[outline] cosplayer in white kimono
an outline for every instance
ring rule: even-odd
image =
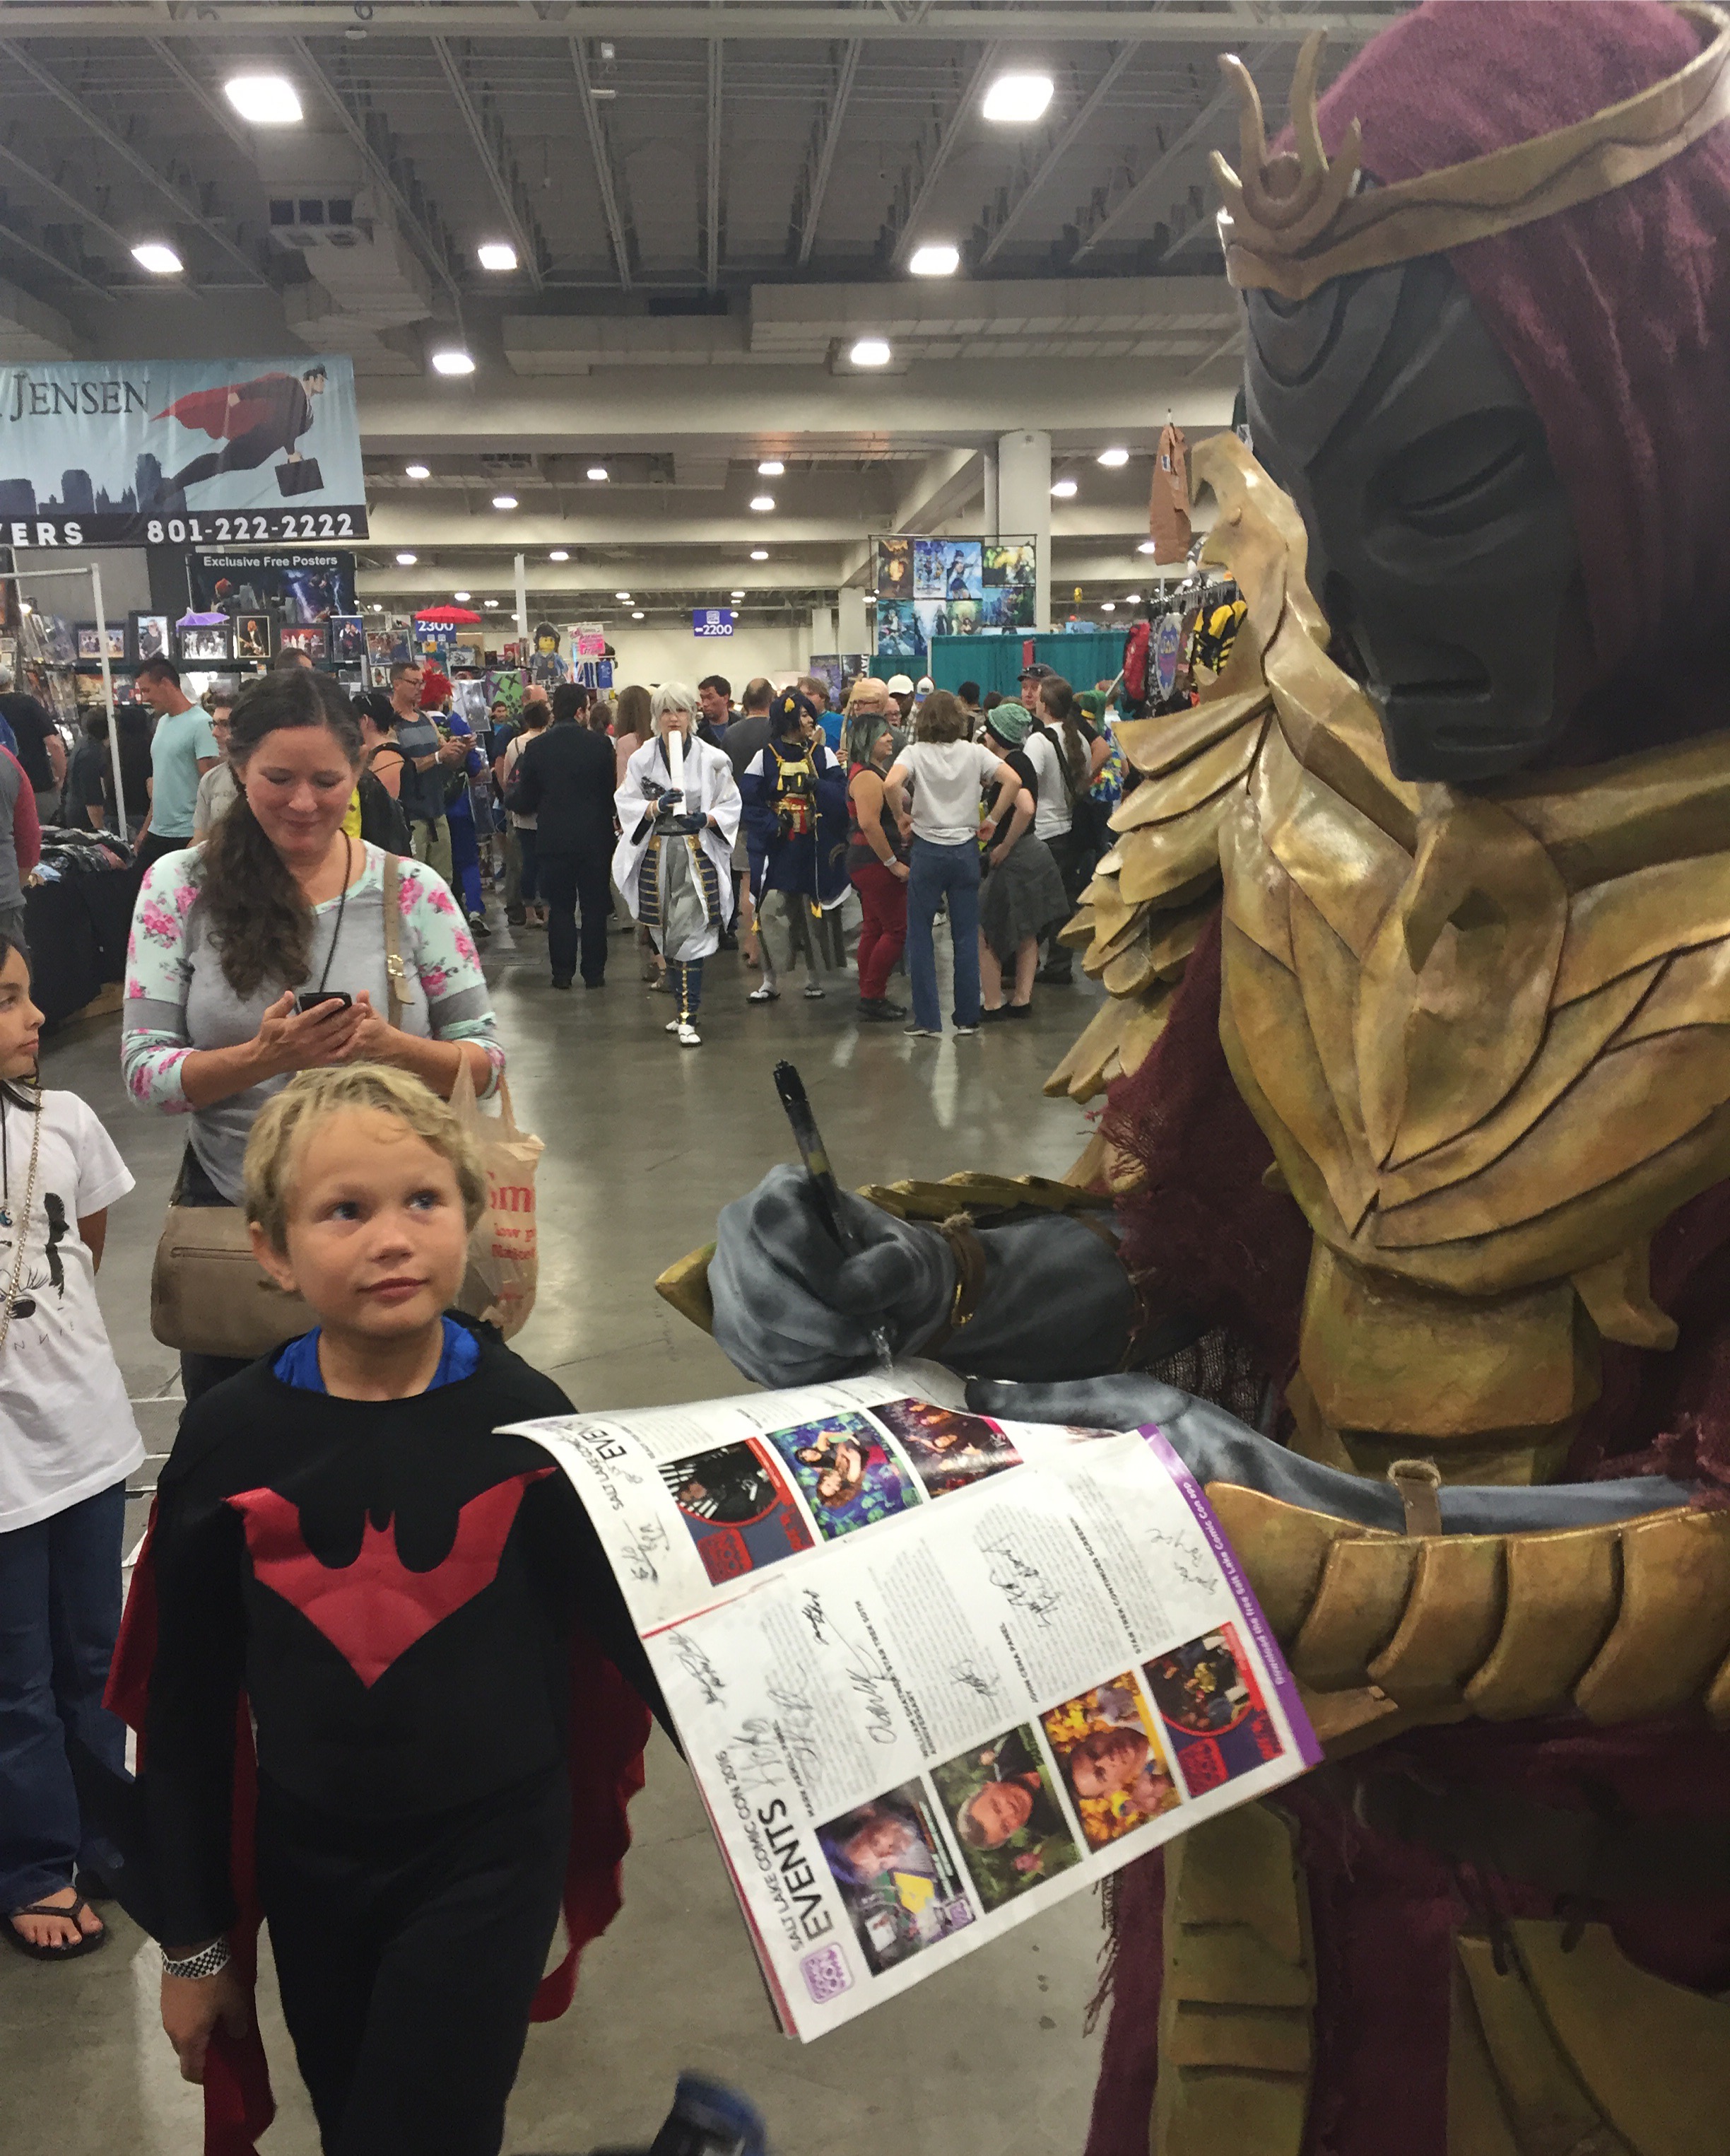
[[[740,795],[729,758],[692,733],[696,692],[685,684],[669,681],[655,690],[650,705],[655,737],[631,756],[615,801],[622,834],[612,860],[612,879],[635,919],[646,926],[673,973],[679,1002],[678,1015],[667,1024],[683,1046],[701,1045],[694,1021],[701,998],[703,960],[715,950],[732,905],[732,850],[741,814]]]

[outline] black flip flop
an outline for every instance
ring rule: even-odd
[[[90,1907],[83,1894],[75,1893],[74,1902],[64,1908],[40,1902],[8,1912],[3,1928],[13,1947],[28,1958],[45,1961],[68,1961],[98,1950],[107,1943],[109,1934],[105,1925],[92,1934],[81,1932],[76,1943],[64,1945],[41,1945],[24,1938],[11,1919],[22,1916],[57,1917],[77,1923],[80,1914]]]

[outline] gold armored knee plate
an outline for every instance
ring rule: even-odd
[[[1295,1859],[1293,1831],[1282,1815],[1257,1802],[1206,1822],[1169,1845],[1166,1853],[1164,1979],[1159,2038],[1159,2066],[1151,2143],[1154,2156],[1298,2156],[1307,2115],[1313,2063],[1314,1979],[1306,1890]]]

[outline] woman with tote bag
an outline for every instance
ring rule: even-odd
[[[238,1204],[244,1144],[260,1105],[295,1070],[328,1064],[376,1060],[409,1070],[448,1098],[465,1066],[478,1096],[494,1092],[504,1065],[489,993],[467,927],[445,882],[422,864],[391,855],[341,829],[363,756],[360,731],[349,701],[328,675],[301,669],[259,676],[242,692],[232,715],[229,752],[242,795],[203,846],[164,855],[146,875],[134,912],[125,988],[121,1062],[130,1092],[142,1107],[190,1116],[188,1143],[152,1281],[153,1331],[180,1352],[188,1399],[310,1325],[303,1306],[271,1286],[252,1259]]]

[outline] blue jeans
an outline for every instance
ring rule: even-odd
[[[978,1026],[981,1006],[978,952],[980,856],[977,844],[970,840],[950,847],[914,837],[910,852],[906,948],[915,1024],[933,1032],[942,1031],[932,927],[940,897],[947,892],[954,957],[954,1019],[958,1025]]]
[[[451,814],[448,819],[454,885],[466,914],[471,918],[485,911],[480,877],[478,839],[472,813]]]
[[[0,1917],[65,1887],[77,1862],[103,1862],[104,1847],[84,1835],[66,1749],[66,1737],[75,1734],[106,1766],[125,1772],[125,1727],[100,1704],[120,1621],[125,1490],[120,1483],[33,1525],[0,1533]]]

